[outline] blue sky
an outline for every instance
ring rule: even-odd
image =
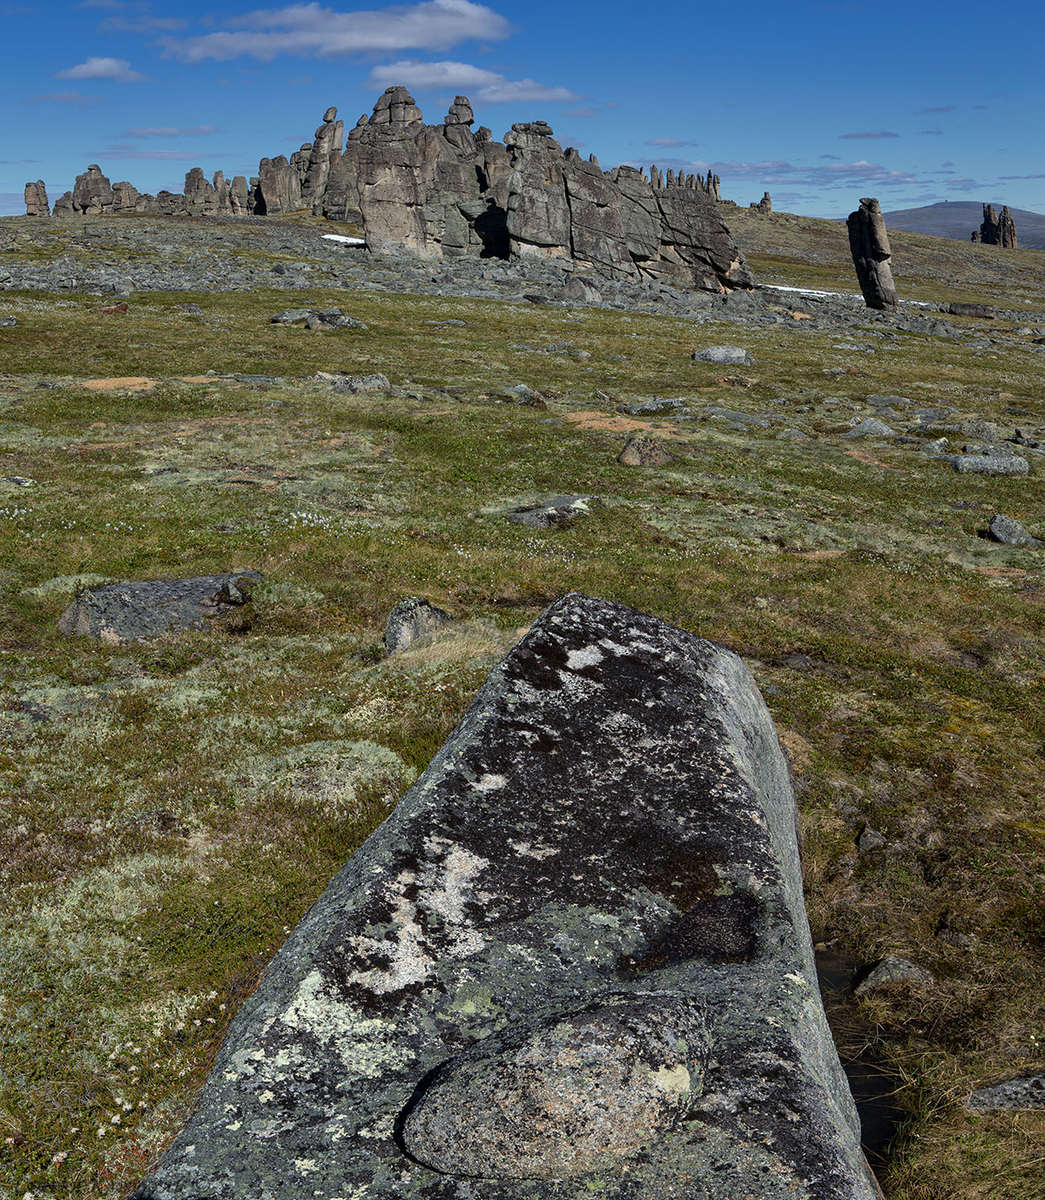
[[[393,5],[323,0],[260,9],[247,0],[86,0],[70,5],[39,0],[0,0],[0,29],[6,65],[0,85],[0,213],[21,213],[24,181],[44,179],[52,202],[93,161],[114,181],[129,180],[142,191],[180,190],[189,167],[250,176],[263,155],[288,154],[311,136],[331,103],[351,125],[390,83],[410,86],[430,123],[438,123],[456,92],[471,97],[478,121],[500,138],[514,121],[544,118],[563,143],[597,155],[604,169],[621,162],[718,172],[724,196],[746,205],[769,189],[779,210],[842,217],[865,195],[877,196],[886,210],[949,200],[994,201],[1045,212],[1045,75],[1040,66],[1045,17],[1039,3],[1016,0],[999,7],[959,0],[861,0],[747,0],[735,4],[659,3],[433,0]]]

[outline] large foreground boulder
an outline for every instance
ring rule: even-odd
[[[621,606],[573,594],[553,604],[490,677],[466,717],[398,807],[341,871],[286,943],[229,1030],[194,1116],[134,1200],[289,1200],[342,1197],[447,1200],[564,1200],[580,1197],[869,1200],[879,1193],[860,1152],[858,1119],[820,1005],[802,896],[794,798],[770,717],[748,671],[733,652]]]

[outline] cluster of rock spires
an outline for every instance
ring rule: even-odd
[[[305,209],[334,221],[356,221],[362,224],[368,248],[379,253],[411,253],[426,259],[463,256],[565,260],[617,279],[662,279],[712,291],[752,286],[749,271],[717,209],[719,177],[620,167],[604,173],[593,155],[587,161],[574,149],[563,150],[545,121],[518,123],[497,143],[486,126],[473,131],[474,117],[468,98],[459,95],[440,125],[426,125],[412,95],[403,87],[392,87],[379,98],[371,115],[362,116],[346,138],[335,107],[328,109],[312,143],[306,143],[290,157],[262,158],[256,178],[237,176],[228,183],[220,171],[209,182],[199,167],[188,172],[184,194],[143,195],[126,181],[112,186],[95,164],[54,204],[54,216],[127,212],[195,215],[276,215]],[[43,182],[25,185],[27,215],[47,216],[48,202]]]
[[[973,231],[971,241],[1007,248],[1017,248],[1017,231],[1008,206],[1004,206],[999,217],[993,205],[984,203],[983,208],[983,221],[978,231]]]
[[[766,190],[761,200],[757,202],[751,202],[749,208],[760,213],[767,215],[773,214],[772,203],[770,193]]]

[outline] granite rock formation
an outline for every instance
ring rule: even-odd
[[[860,198],[860,208],[849,215],[847,222],[850,247],[861,291],[868,307],[879,310],[898,311],[899,302],[889,263],[891,252],[885,222],[878,200],[873,198]]]
[[[50,216],[51,212],[44,181],[40,180],[33,182],[26,182],[24,196],[27,216]]]
[[[127,183],[112,188],[94,165],[54,207],[57,215],[123,211],[204,216],[280,215],[305,209],[331,220],[361,223],[369,250],[432,259],[468,256],[510,259],[535,258],[560,262],[568,270],[592,271],[619,280],[658,280],[715,292],[752,286],[750,272],[717,210],[719,178],[621,167],[604,173],[596,159],[562,147],[545,121],[516,123],[499,143],[485,126],[474,130],[475,117],[467,96],[457,96],[441,124],[428,126],[407,88],[391,87],[378,99],[371,114],[362,116],[346,138],[335,107],[327,110],[313,140],[288,157],[263,158],[250,184],[241,176],[227,184],[221,171],[209,183],[199,167],[189,171],[183,194],[141,195]]]
[[[772,214],[772,203],[770,193],[766,190],[761,200],[757,202],[751,202],[749,208],[760,213],[767,215]]]
[[[647,1200],[684,1195],[714,1200],[871,1200],[880,1194],[859,1149],[859,1122],[821,1007],[803,901],[793,791],[770,717],[746,666],[731,651],[618,605],[573,594],[552,605],[489,678],[467,715],[415,786],[347,864],[286,942],[229,1029],[195,1114],[134,1200],[294,1200],[365,1195],[370,1200],[576,1200],[597,1196]]]
[[[974,234],[973,239],[986,244],[1007,248],[1017,248],[1017,234],[1015,225],[1008,206],[1003,206],[1000,216],[992,205],[984,203],[983,208],[983,220],[980,227],[978,239]]]

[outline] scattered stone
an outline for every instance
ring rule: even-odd
[[[929,970],[898,956],[889,955],[879,961],[854,989],[854,995],[858,997],[864,996],[880,987],[929,984],[935,982],[935,977]]]
[[[943,306],[941,310],[951,315],[984,319],[997,319],[997,309],[992,306],[980,304],[960,302],[953,302]]]
[[[13,316],[8,316],[0,318],[0,327],[16,327],[18,323],[17,318]]]
[[[24,477],[14,475],[10,476],[0,476],[0,483],[2,483],[21,488],[26,488],[34,485],[34,480],[28,477]]]
[[[347,328],[366,330],[367,326],[356,318],[344,314],[340,308],[326,310],[308,309],[295,309],[283,311],[272,316],[271,322],[275,324],[288,325],[301,325],[313,330],[320,331]]]
[[[627,466],[662,466],[673,461],[674,457],[664,441],[648,434],[640,434],[629,438],[617,458],[617,462]]]
[[[873,437],[892,437],[896,435],[896,431],[883,422],[875,418],[867,418],[856,424],[849,432],[841,435],[848,438]]]
[[[865,853],[884,848],[887,843],[886,837],[865,822],[857,839],[857,846],[861,853]]]
[[[687,400],[680,398],[664,399],[656,398],[650,400],[642,401],[623,406],[618,410],[628,415],[641,416],[648,416],[671,412],[686,410],[688,406]]]
[[[188,315],[202,315],[203,313],[201,306],[195,303],[187,303],[178,306],[178,311]]]
[[[979,1089],[972,1093],[965,1102],[966,1107],[975,1112],[1009,1111],[1045,1108],[1045,1072],[1037,1075],[1014,1078]]]
[[[539,529],[558,528],[567,527],[578,518],[589,515],[591,507],[599,503],[598,497],[591,495],[558,495],[538,503],[518,506],[509,510],[504,514],[510,521]]]
[[[505,388],[501,394],[521,406],[534,408],[541,411],[547,411],[547,404],[543,397],[525,384],[521,383]]]
[[[428,1200],[465,1193],[544,1200],[585,1195],[655,1200],[684,1191],[710,1199],[872,1200],[880,1194],[860,1151],[860,1125],[820,1002],[803,902],[795,801],[772,722],[750,673],[733,652],[621,606],[573,594],[554,604],[498,668],[424,775],[347,864],[289,938],[233,1022],[193,1116],[133,1200],[178,1200],[229,1193],[310,1200],[316,1192],[381,1200]]]
[[[732,424],[748,427],[768,428],[772,423],[772,419],[766,416],[747,413],[718,406],[709,406],[702,411],[705,417],[724,420]]]
[[[995,443],[1000,436],[998,427],[995,423],[978,418],[972,418],[960,422],[958,427],[961,433],[968,437],[988,443]]]
[[[337,392],[355,394],[366,394],[387,393],[392,391],[392,386],[387,377],[379,373],[362,376],[345,375],[338,377],[333,384],[333,390]]]
[[[990,540],[1002,544],[1019,547],[1034,548],[1042,546],[1043,542],[1031,535],[1019,522],[1003,514],[995,514],[989,521],[987,535]]]
[[[250,582],[262,578],[257,571],[243,571],[179,580],[128,581],[88,588],[78,594],[59,619],[59,630],[64,634],[96,637],[110,643],[147,640],[177,630],[189,629],[224,628],[231,632],[241,632],[249,618]]]
[[[577,275],[571,275],[566,278],[563,287],[562,299],[568,302],[596,304],[601,302],[602,296],[599,290],[590,282],[581,276]]]
[[[847,222],[850,247],[858,280],[866,305],[870,308],[896,312],[899,308],[899,302],[889,263],[891,251],[884,218],[876,198],[860,198],[860,208],[849,215]]]
[[[723,365],[727,364],[750,365],[755,361],[752,356],[747,350],[734,346],[712,346],[693,352],[692,360]]]
[[[389,613],[386,623],[384,637],[386,652],[389,656],[402,652],[419,640],[428,637],[453,624],[454,617],[422,598],[410,597],[398,602]]]
[[[1029,463],[1027,459],[1014,455],[986,454],[965,454],[967,455],[945,456],[959,473],[972,473],[999,476],[1009,475],[1020,476],[1029,475]]]

